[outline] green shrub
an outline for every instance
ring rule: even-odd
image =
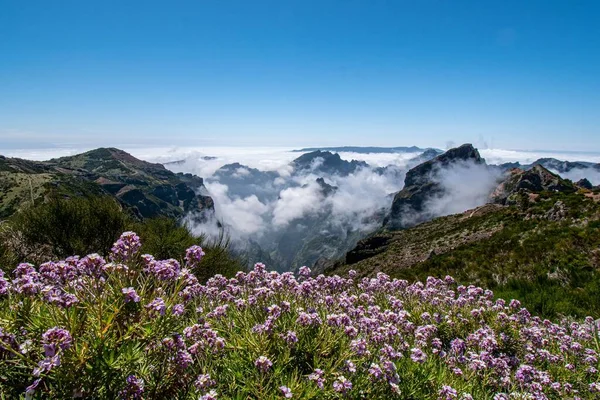
[[[126,228],[130,220],[115,200],[109,197],[95,197],[89,198],[82,197],[78,198],[64,199],[55,198],[41,205],[27,209],[16,215],[11,222],[14,228],[21,232],[25,241],[29,244],[34,246],[49,246],[53,256],[61,258],[74,254],[83,255],[95,252],[107,254],[115,241]]]
[[[127,229],[137,232],[143,242],[142,252],[151,254],[158,259],[166,259],[173,258],[182,262],[186,249],[194,245],[200,245],[206,253],[203,260],[202,267],[194,271],[199,280],[205,281],[217,273],[231,278],[238,271],[243,269],[240,261],[231,255],[228,238],[222,236],[217,239],[209,239],[204,235],[194,236],[186,226],[179,225],[175,220],[164,217],[160,217],[131,224]]]

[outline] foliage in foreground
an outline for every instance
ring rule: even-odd
[[[242,268],[241,262],[231,255],[228,239],[210,240],[203,236],[193,235],[187,227],[180,225],[174,218],[160,217],[138,221],[124,211],[117,201],[107,196],[95,197],[53,198],[46,202],[22,211],[0,225],[0,269],[23,262],[39,264],[59,258],[65,258],[75,254],[83,255],[95,252],[103,256],[109,255],[113,244],[123,231],[136,231],[144,243],[140,251],[162,259],[175,258],[180,261],[186,249],[194,245],[202,246],[206,254],[202,269],[197,276],[203,282],[217,273],[230,277]]]
[[[10,276],[0,277],[0,392],[7,398],[40,398],[161,399],[270,398],[370,399],[387,397],[409,399],[561,399],[594,398],[600,390],[598,379],[599,326],[592,320],[555,323],[534,317],[515,300],[507,304],[502,300],[493,301],[493,293],[476,287],[457,286],[451,277],[412,284],[380,274],[376,278],[357,280],[352,272],[348,278],[319,276],[311,279],[308,268],[301,269],[300,274],[268,272],[261,263],[248,273],[240,272],[232,279],[217,275],[202,286],[192,273],[202,267],[203,250],[197,246],[188,249],[183,267],[175,260],[159,261],[148,255],[139,255],[140,244],[138,236],[128,231],[115,244],[108,263],[98,254],[35,266],[21,263]]]

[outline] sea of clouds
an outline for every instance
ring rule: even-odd
[[[293,174],[292,161],[303,154],[290,148],[272,147],[133,147],[124,149],[136,157],[151,162],[163,163],[173,172],[189,172],[204,178],[206,188],[215,201],[216,217],[234,240],[270,240],[304,218],[327,218],[330,223],[329,229],[339,229],[339,233],[351,229],[366,232],[377,228],[381,222],[374,215],[384,213],[391,205],[393,194],[402,189],[405,171],[415,164],[410,162],[418,153],[362,153],[340,152],[340,157],[345,160],[358,160],[367,162],[370,168],[361,168],[349,176],[327,175],[318,172],[318,165],[300,174]],[[462,164],[437,172],[435,178],[445,190],[446,195],[430,199],[426,205],[428,217],[458,213],[484,204],[499,178],[498,173],[476,164]],[[560,160],[600,162],[600,153],[588,153],[502,150],[498,149],[484,149],[479,151],[490,165],[516,161],[526,165],[542,157],[552,157]],[[65,148],[66,149],[12,150],[3,155],[42,160],[79,153],[87,149]],[[600,171],[592,169],[571,170],[562,176],[574,180],[587,178],[594,184],[600,184]],[[244,187],[251,172],[244,167],[271,172],[272,179],[254,188]],[[233,181],[223,182],[215,173],[220,167],[233,163],[243,164],[235,172]],[[315,180],[321,176],[327,184],[338,187],[332,195],[325,196]],[[199,232],[216,233],[214,222],[194,227]],[[377,173],[376,167],[394,166],[386,173]]]

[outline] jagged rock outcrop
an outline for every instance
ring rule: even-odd
[[[372,257],[387,250],[388,245],[391,239],[390,235],[379,234],[359,241],[355,248],[346,253],[345,262],[348,265],[354,264],[365,259]]]
[[[311,171],[324,174],[346,176],[354,172],[358,169],[364,167],[368,167],[367,162],[354,160],[350,161],[343,160],[339,154],[318,150],[313,152],[307,153],[295,159],[292,163],[295,172],[307,171]]]
[[[576,191],[577,187],[570,181],[564,179],[550,171],[541,165],[537,164],[528,170],[514,169],[509,171],[509,176],[501,183],[497,187],[490,196],[491,201],[501,204],[516,204],[519,194],[536,193],[545,191],[554,192],[565,192],[570,193]]]
[[[575,183],[578,186],[585,189],[591,190],[593,189],[593,185],[592,184],[588,179],[584,178]]]
[[[30,199],[42,201],[46,197],[54,195],[63,197],[111,195],[133,214],[142,219],[163,216],[181,218],[189,214],[203,220],[206,213],[214,211],[214,203],[204,187],[202,178],[189,174],[176,174],[168,170],[161,164],[150,163],[136,158],[124,151],[114,148],[100,148],[81,154],[39,162],[4,157],[0,158],[0,186],[14,194],[9,201],[0,197],[0,216],[8,216],[16,211]]]
[[[338,190],[338,186],[333,186],[325,182],[324,178],[321,177],[316,179],[316,182],[319,186],[321,190],[321,193],[326,197],[334,193]]]
[[[441,196],[444,190],[436,177],[437,173],[441,170],[457,163],[470,163],[476,165],[485,165],[485,161],[471,144],[465,144],[459,147],[451,149],[444,153],[409,170],[406,175],[404,188],[394,196],[390,214],[385,223],[388,229],[400,229],[432,218],[425,212],[424,205],[427,200],[435,196]]]

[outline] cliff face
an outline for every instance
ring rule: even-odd
[[[553,192],[560,192],[569,193],[574,192],[578,189],[572,182],[568,181],[553,173],[541,165],[537,164],[528,170],[514,169],[510,170],[508,176],[495,190],[490,196],[491,200],[496,203],[505,204],[514,204],[519,194],[539,193],[544,191]]]
[[[67,197],[101,195],[108,195],[114,197],[128,210],[140,219],[161,216],[180,218],[188,214],[194,215],[201,220],[205,214],[214,210],[213,199],[203,194],[205,190],[202,178],[189,174],[176,174],[168,170],[162,165],[142,161],[121,150],[113,148],[100,148],[82,154],[39,162],[4,157],[0,157],[0,217],[7,217],[19,209],[44,200],[51,196]]]
[[[424,205],[427,200],[435,196],[442,196],[444,190],[436,178],[436,174],[441,170],[457,163],[471,163],[479,165],[485,165],[485,161],[481,157],[478,151],[470,144],[465,144],[457,148],[451,149],[444,153],[409,170],[406,175],[404,182],[404,188],[394,196],[391,209],[390,215],[386,223],[386,228],[393,229],[403,228],[422,221],[411,218],[409,223],[405,215],[412,214],[421,214],[424,210]],[[422,215],[423,220],[431,219],[426,215]]]

